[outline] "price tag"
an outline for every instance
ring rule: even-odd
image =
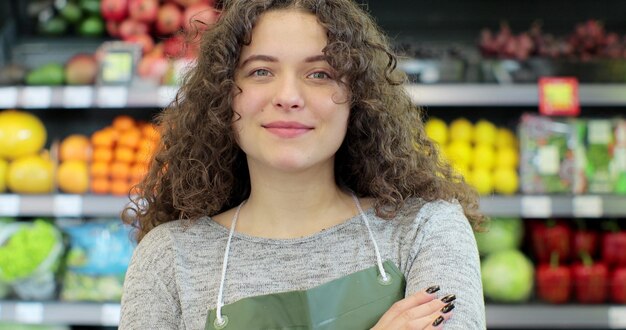
[[[103,87],[99,88],[97,98],[97,103],[99,107],[108,108],[118,108],[125,107],[127,104],[128,91],[127,87],[119,86],[113,87]]]
[[[551,198],[547,196],[521,196],[521,213],[522,217],[527,218],[547,218],[552,215]]]
[[[14,87],[8,87],[4,88],[0,88],[0,108],[4,109],[7,108],[12,108],[17,107],[18,93],[18,89]]]
[[[77,217],[82,215],[82,197],[79,195],[55,195],[53,201],[53,212],[54,216],[59,217]]]
[[[599,218],[603,216],[603,202],[600,196],[575,196],[573,199],[573,215],[576,217]]]
[[[161,86],[158,91],[159,105],[163,107],[167,106],[175,99],[177,91],[177,88],[170,86]]]
[[[49,108],[51,104],[52,93],[52,89],[49,87],[24,87],[22,91],[21,100],[21,105],[25,108]]]
[[[15,306],[15,321],[20,322],[34,324],[38,324],[42,323],[44,314],[44,308],[43,304],[39,303],[17,303]]]
[[[0,194],[0,216],[15,217],[20,214],[20,196],[13,194]]]
[[[77,87],[65,87],[63,95],[63,106],[67,108],[87,108],[91,107],[93,100],[93,88],[88,86],[81,86]]]
[[[544,77],[539,79],[539,109],[541,114],[551,116],[578,116],[580,112],[578,81],[575,77]]]
[[[101,324],[104,326],[118,326],[121,315],[121,309],[119,304],[103,304],[101,312]]]
[[[609,328],[613,329],[617,329],[626,328],[626,307],[609,307],[608,312],[608,322]]]

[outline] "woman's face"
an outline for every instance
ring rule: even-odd
[[[317,168],[333,167],[335,154],[345,137],[350,108],[347,89],[334,80],[335,74],[323,55],[322,50],[327,44],[326,32],[314,15],[295,10],[276,10],[261,15],[252,31],[251,44],[242,48],[239,64],[235,74],[235,82],[243,90],[233,98],[233,109],[241,118],[235,114],[233,126],[237,134],[239,145],[247,155],[249,167],[267,168],[293,172]]]

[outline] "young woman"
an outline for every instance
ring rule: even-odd
[[[163,140],[145,180],[139,185],[139,201],[123,217],[138,227],[138,245],[126,277],[120,329],[441,329],[485,329],[485,322],[478,254],[471,228],[484,220],[477,210],[477,196],[443,160],[424,132],[420,113],[403,89],[404,75],[395,69],[395,59],[383,34],[368,15],[350,0],[226,0],[219,22],[203,34],[199,60],[180,89],[177,100],[159,116]]]

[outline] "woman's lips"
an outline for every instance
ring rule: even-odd
[[[297,122],[273,122],[262,126],[271,133],[277,136],[284,138],[292,138],[300,136],[307,133],[314,128]]]

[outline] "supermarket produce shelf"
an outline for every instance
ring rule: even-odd
[[[554,216],[583,218],[622,217],[626,216],[626,196],[602,195],[532,195],[502,196],[494,195],[481,197],[481,211],[490,216],[537,218],[546,218]],[[0,194],[0,216],[12,217],[17,216],[29,217],[42,216],[67,217],[117,217],[130,200],[126,197],[122,197],[103,195],[69,195],[65,194],[47,195],[30,195]]]
[[[538,328],[595,329],[618,329],[626,327],[626,306],[612,305],[565,305],[561,306],[547,305],[487,305],[486,310],[487,324],[489,328],[523,328],[527,329]],[[120,312],[120,304],[106,303],[36,302],[3,301],[0,305],[0,321],[36,324],[52,324],[117,326],[119,322]]]
[[[144,88],[120,86],[102,86],[98,87],[84,86],[51,87],[39,86],[27,86],[25,87],[0,87],[0,109],[9,108],[43,109],[48,108],[132,108],[165,107],[174,97],[178,87],[166,86]],[[490,84],[437,84],[433,85],[417,84],[406,85],[407,90],[416,104],[428,106],[538,106],[538,86],[534,84],[510,84],[506,85]],[[579,90],[581,106],[619,106],[626,105],[626,84],[581,84]]]

